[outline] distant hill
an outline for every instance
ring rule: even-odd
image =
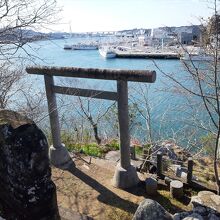
[[[40,40],[51,39],[49,40],[58,39],[62,39],[67,38],[71,35],[72,36],[86,36],[89,34],[87,33],[80,33],[74,32],[70,34],[71,33],[63,32],[55,32],[47,33],[39,32],[28,29],[24,30],[20,29],[16,29],[8,30],[0,29],[0,43],[21,42],[28,42]],[[197,25],[190,25],[192,26],[168,27],[160,27],[153,29],[154,34],[160,36],[169,35],[170,33],[174,33],[178,34],[183,33],[191,33],[196,31],[196,32],[200,30],[201,26]],[[120,33],[127,34],[133,34],[137,35],[146,34],[150,34],[152,30],[150,29],[139,28],[136,28],[132,29],[122,30],[114,32],[115,33],[122,34]],[[93,32],[89,32],[91,36],[91,34]],[[104,31],[102,35],[105,35]]]
[[[29,42],[41,40],[50,39],[62,39],[66,37],[64,36],[68,34],[64,32],[62,32],[44,33],[35,31],[28,29],[23,30],[21,29],[11,29],[3,30],[5,29],[0,29],[0,43],[6,43],[25,42]]]

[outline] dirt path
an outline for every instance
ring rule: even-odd
[[[53,179],[57,187],[58,205],[76,212],[87,215],[98,220],[130,220],[137,208],[139,203],[146,197],[144,187],[141,183],[140,186],[129,190],[129,192],[112,187],[111,182],[114,172],[114,163],[102,160],[98,160],[92,159],[92,163],[89,165],[81,161],[76,161],[76,169],[70,172],[66,171],[62,171],[56,168],[52,169]],[[161,201],[159,202],[166,205],[169,201],[159,194],[155,199]]]

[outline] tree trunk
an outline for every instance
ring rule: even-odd
[[[218,134],[216,140],[215,152],[214,159],[214,170],[216,182],[217,194],[220,195],[220,183],[218,171],[218,157],[219,141],[220,131],[218,131]]]
[[[214,170],[216,182],[216,186],[217,194],[220,195],[220,184],[218,172],[218,163],[215,157],[214,164]]]
[[[94,123],[93,119],[90,115],[90,117],[88,117],[88,119],[90,122],[92,126],[95,138],[97,143],[100,144],[101,144],[101,139],[98,134],[98,130],[97,123]]]
[[[101,144],[101,138],[99,138],[98,133],[98,129],[97,124],[92,124],[95,138],[97,143],[100,144]]]

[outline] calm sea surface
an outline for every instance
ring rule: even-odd
[[[47,41],[41,41],[32,43],[26,48],[30,53],[40,58],[36,60],[36,64],[51,66],[81,67],[96,68],[128,69],[149,70],[155,70],[157,73],[157,78],[155,83],[150,85],[148,89],[148,97],[151,108],[152,122],[154,132],[157,139],[160,137],[164,139],[173,137],[179,138],[185,136],[192,138],[202,134],[201,131],[196,131],[194,137],[188,135],[195,131],[195,127],[186,126],[185,121],[189,119],[187,106],[185,98],[177,94],[174,94],[168,91],[173,88],[173,83],[162,74],[157,68],[152,60],[148,59],[126,59],[122,58],[106,59],[100,56],[98,50],[94,50],[88,51],[84,50],[64,50],[63,48],[64,44],[72,44],[80,41],[83,39],[73,38],[71,39]],[[156,63],[164,72],[176,74],[180,78],[185,75],[180,60],[155,60]],[[108,90],[116,90],[116,83],[102,80],[89,80],[83,79],[78,81],[77,86],[85,88],[88,87],[97,89],[98,88]],[[129,93],[131,96],[138,97],[137,91],[139,86],[144,84],[129,83],[130,90]],[[146,140],[144,131],[139,132],[135,132],[139,139]],[[40,78],[36,86],[40,87],[43,86],[43,78]],[[179,142],[185,143],[186,139]],[[140,117],[140,121],[144,119]]]

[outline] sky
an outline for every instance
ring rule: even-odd
[[[207,0],[57,0],[58,5],[62,7],[62,11],[60,15],[62,18],[59,25],[54,26],[53,29],[60,31],[73,32],[107,31],[113,31],[137,28],[153,28],[167,26],[179,26],[195,24],[200,24],[200,17],[207,18],[212,14],[213,10],[210,9],[210,5]]]

